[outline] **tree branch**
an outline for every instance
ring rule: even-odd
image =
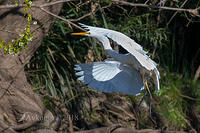
[[[30,6],[33,7],[38,8],[48,14],[54,17],[62,20],[63,21],[67,22],[67,23],[72,25],[77,28],[83,31],[87,31],[86,30],[75,24],[71,22],[71,21],[61,17],[57,15],[52,13],[52,12],[49,11],[44,9],[44,7],[50,6],[61,3],[72,1],[77,1],[75,0],[58,0],[60,1],[56,1],[42,4],[41,5],[33,4]],[[0,5],[0,9],[13,8],[21,8],[27,6],[24,4],[19,4],[18,6],[14,5]]]
[[[42,8],[40,7],[45,7],[57,4],[71,1],[77,1],[75,0],[58,0],[60,1],[56,1],[42,4],[43,5],[31,4],[31,7]],[[15,6],[17,5],[0,5],[0,9],[13,8],[19,8],[27,6],[26,4],[18,4],[20,5]]]
[[[98,11],[100,10],[100,7],[99,9],[98,9],[93,12],[88,13],[76,19],[69,19],[69,21],[74,22],[79,21],[85,18],[94,14]],[[111,2],[110,4],[103,7],[101,9],[105,9],[106,8],[110,7],[112,4]]]
[[[112,0],[112,2],[116,2],[122,4],[122,5],[126,5],[138,7],[143,7],[148,8],[159,9],[168,10],[177,11],[177,12],[179,11],[188,12],[194,16],[200,17],[199,12],[198,14],[198,10],[200,10],[200,7],[193,9],[189,9],[177,8],[161,6],[152,5],[148,5],[147,2],[143,4],[144,3],[132,3],[124,1],[118,0]],[[77,1],[75,0],[58,0],[60,1],[56,1],[42,4],[43,5],[32,4],[31,7],[39,8],[40,9],[46,13],[53,16],[66,22],[69,24],[70,24],[79,29],[85,31],[84,29],[77,25],[72,22],[73,21],[78,21],[82,19],[91,15],[91,13],[89,13],[77,19],[74,19],[68,20],[57,15],[52,13],[49,11],[44,9],[44,7],[50,6],[61,3],[72,1]],[[14,5],[0,5],[0,9],[13,8],[19,8],[27,6],[24,4],[19,4],[18,6]],[[110,6],[109,4],[108,8]]]
[[[53,5],[61,3],[73,1],[78,1],[76,0],[58,0],[60,1],[56,1],[47,3],[41,5],[40,7],[44,7]]]
[[[86,30],[77,25],[70,21],[57,15],[52,13],[52,12],[49,11],[44,9],[44,8],[41,7],[40,9],[46,13],[53,16],[54,17],[62,20],[70,24],[79,29],[83,31],[87,31]]]
[[[121,3],[119,4],[125,5],[137,7],[142,7],[155,9],[159,9],[168,10],[175,11],[188,12],[193,15],[199,17],[200,17],[199,12],[198,14],[198,10],[200,10],[200,7],[193,9],[176,8],[170,7],[161,6],[151,5],[140,3],[132,3],[124,1],[118,0],[112,0],[112,2]]]
[[[167,27],[169,25],[178,12],[177,10],[170,19],[167,24]],[[188,0],[185,0],[181,6],[179,7],[181,8],[186,4]]]
[[[194,81],[198,81],[197,80],[200,76],[200,64],[198,68],[199,69],[197,69],[195,74]]]
[[[5,32],[7,32],[13,34],[18,35],[18,33],[14,32],[4,29],[1,28],[0,31]]]

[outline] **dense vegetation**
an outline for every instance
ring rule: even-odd
[[[155,93],[152,85],[153,103],[152,114],[153,122],[147,117],[148,113],[148,109],[143,107],[141,116],[138,115],[136,107],[140,100],[142,95],[136,97],[127,95],[116,94],[108,94],[100,93],[88,88],[77,81],[73,68],[74,64],[86,62],[101,61],[107,56],[103,50],[102,46],[95,39],[83,37],[73,37],[69,34],[74,31],[80,31],[65,22],[58,20],[53,24],[51,30],[44,39],[42,44],[35,54],[26,68],[28,77],[30,82],[33,86],[35,91],[43,97],[44,104],[57,116],[64,118],[65,114],[63,108],[67,109],[71,117],[78,115],[77,121],[71,118],[75,129],[89,129],[97,127],[107,126],[119,123],[129,127],[132,127],[132,120],[136,123],[137,128],[141,129],[146,128],[163,128],[167,127],[170,130],[199,130],[199,124],[194,120],[200,118],[200,80],[194,81],[193,79],[200,62],[200,48],[198,43],[199,35],[200,19],[188,13],[178,12],[172,20],[170,20],[175,12],[171,11],[137,7],[124,6],[117,3],[111,4],[110,0],[103,0],[99,1],[91,1],[79,3],[77,2],[65,3],[60,15],[65,18],[70,20],[75,23],[80,22],[89,25],[107,28],[122,32],[132,38],[141,45],[148,51],[150,56],[159,64],[159,68],[161,75],[161,91]],[[195,1],[189,1],[182,7],[194,9],[200,5],[200,0]],[[185,1],[167,1],[164,6],[176,7],[180,7]],[[87,13],[88,17],[79,18]],[[156,0],[151,4],[158,4]],[[128,112],[127,107],[133,109]],[[123,115],[129,117],[128,121]],[[146,98],[147,104],[150,100]],[[119,112],[113,112],[119,109]],[[121,107],[122,103],[125,107]]]

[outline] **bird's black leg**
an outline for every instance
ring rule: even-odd
[[[143,101],[145,97],[146,95],[147,97],[147,91],[145,91],[145,93],[141,100],[140,101],[137,107],[137,108],[140,116],[141,114],[141,109],[140,111],[141,104]]]
[[[151,110],[152,98],[151,91],[150,93],[149,87],[147,81],[145,82],[145,86],[149,94],[150,99],[149,104],[149,116],[151,119]]]
[[[145,82],[145,85],[147,90],[149,94],[150,99],[149,104],[149,119],[153,122],[154,126],[156,124],[154,120],[152,119],[151,114],[151,110],[152,100],[152,96],[147,82]]]
[[[152,99],[152,95],[150,95],[149,108],[149,116],[151,119],[151,111]]]

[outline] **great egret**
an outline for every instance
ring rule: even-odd
[[[147,52],[144,51],[142,47],[133,40],[127,36],[119,32],[103,28],[94,27],[85,25],[83,24],[79,24],[85,29],[89,32],[76,33],[72,33],[72,35],[83,35],[96,38],[102,43],[105,50],[108,55],[112,57],[111,59],[107,59],[103,62],[96,62],[83,64],[79,64],[75,65],[75,71],[80,71],[75,74],[81,77],[77,78],[90,88],[91,88],[105,92],[120,92],[125,94],[136,95],[140,94],[141,90],[144,89],[144,85],[149,92],[147,81],[150,78],[152,78],[157,90],[160,90],[159,84],[159,80],[160,76],[157,68],[157,64],[147,56]],[[120,54],[116,52],[112,48],[110,44],[109,39],[111,39],[121,46],[129,52],[128,54]]]

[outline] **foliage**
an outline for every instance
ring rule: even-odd
[[[172,126],[176,125],[176,128],[180,129],[183,128],[185,128],[189,125],[186,125],[190,122],[187,119],[186,113],[187,109],[187,100],[189,99],[184,99],[184,91],[186,86],[190,85],[191,88],[195,87],[189,82],[191,81],[187,79],[183,79],[180,75],[171,73],[167,73],[167,75],[166,76],[162,76],[162,89],[159,93],[158,96],[163,97],[158,99],[160,100],[156,102],[158,102],[160,104],[160,108],[159,106],[158,110],[169,122],[167,123],[169,124],[168,127],[172,127]],[[191,93],[190,97],[196,97],[198,96],[197,93]]]
[[[193,83],[188,70],[189,63],[183,63],[179,62],[182,67],[182,71],[176,71],[181,69],[176,64],[177,59],[187,60],[186,57],[181,54],[177,56],[177,52],[183,52],[184,48],[187,44],[180,40],[178,41],[184,45],[181,49],[177,49],[177,34],[171,32],[171,29],[165,26],[167,17],[171,16],[165,12],[160,13],[159,11],[149,10],[143,9],[131,8],[124,6],[118,6],[114,5],[106,9],[101,10],[103,6],[108,4],[110,2],[106,0],[106,1],[83,3],[75,5],[67,2],[64,6],[60,15],[68,19],[76,19],[88,13],[88,10],[98,10],[95,14],[90,15],[90,18],[85,18],[80,22],[90,25],[109,28],[115,30],[120,31],[131,37],[149,51],[149,55],[160,64],[161,76],[161,91],[153,95],[158,107],[156,105],[155,107],[159,114],[165,118],[168,127],[173,127],[186,129],[189,125],[189,121],[187,118],[187,109],[191,102],[188,97],[196,98],[200,97],[199,83]],[[84,98],[82,94],[89,95],[92,91],[91,90],[82,86],[76,79],[73,68],[75,63],[79,63],[103,60],[106,56],[101,45],[94,39],[81,37],[73,37],[68,34],[74,30],[64,22],[57,20],[52,27],[50,33],[45,37],[41,46],[31,60],[26,69],[28,78],[38,93],[42,93],[45,97],[43,102],[52,110],[54,110],[54,105],[49,105],[49,100],[52,97],[62,100],[65,107],[74,112],[82,109],[78,107],[80,104],[80,99]],[[98,111],[92,110],[90,117],[97,119],[98,122],[100,120],[96,118]],[[183,3],[175,3],[175,5],[179,6]],[[164,17],[158,21],[158,16]],[[109,94],[109,97],[112,102],[112,98]],[[176,22],[180,25],[182,22]],[[198,57],[200,53],[196,53]],[[113,118],[111,115],[107,117]],[[91,9],[89,7],[91,3]],[[99,6],[95,6],[96,3]],[[166,70],[162,70],[163,67]]]
[[[168,39],[167,29],[162,27],[159,27],[155,24],[157,23],[152,22],[152,17],[150,13],[146,13],[146,14],[139,15],[131,17],[132,18],[127,18],[127,20],[121,22],[125,22],[120,25],[121,32],[125,33],[130,36],[134,36],[132,37],[137,39],[136,40],[137,42],[141,42],[139,43],[144,45],[142,46],[147,46],[149,45],[155,47],[162,47],[162,45],[167,44],[169,37]]]
[[[6,54],[10,54],[14,55],[18,53],[23,49],[21,48],[27,49],[28,42],[31,41],[32,41],[33,37],[30,30],[30,25],[32,21],[32,18],[30,12],[29,14],[29,9],[31,9],[31,7],[32,1],[30,0],[25,0],[26,7],[25,5],[24,10],[24,15],[26,18],[27,23],[26,27],[23,32],[19,34],[19,38],[15,40],[12,40],[12,42],[7,42],[4,40],[3,39],[0,43],[0,48],[3,48],[4,49],[4,53]],[[15,1],[16,8],[19,5],[17,4],[21,1]]]

